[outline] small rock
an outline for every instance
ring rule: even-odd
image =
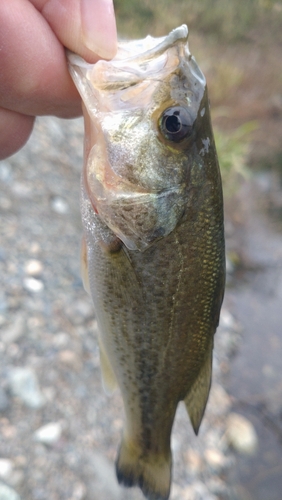
[[[24,331],[24,324],[25,320],[23,315],[19,314],[13,319],[13,320],[12,324],[6,328],[2,329],[1,337],[1,341],[5,343],[5,344],[9,344],[14,342],[16,341],[23,335]]]
[[[54,346],[55,347],[59,348],[61,347],[65,347],[70,341],[70,337],[68,333],[62,332],[58,332],[58,333],[54,335],[52,342]]]
[[[41,262],[40,261],[35,259],[30,259],[32,260],[27,261],[24,268],[26,274],[30,275],[31,276],[37,276],[41,274],[43,270],[43,266]]]
[[[85,485],[82,483],[76,483],[74,486],[74,488],[71,499],[69,500],[82,500],[85,498],[87,491]]]
[[[62,424],[59,422],[53,422],[40,427],[34,434],[34,439],[37,441],[47,445],[51,445],[55,443],[60,439],[62,432]]]
[[[231,313],[226,309],[224,308],[222,308],[220,315],[220,326],[229,329],[235,328],[236,322],[235,324],[235,320]]]
[[[232,447],[238,452],[243,454],[250,455],[254,454],[257,448],[258,444],[258,440],[256,432],[252,423],[247,419],[241,415],[236,413],[230,413],[227,419],[226,426],[226,436],[227,440]]]
[[[210,394],[209,403],[209,408],[211,412],[215,415],[220,415],[227,412],[231,405],[231,401],[229,396],[222,386],[216,383],[215,382],[212,386]]]
[[[37,242],[32,242],[29,249],[31,254],[35,255],[39,253],[41,249],[39,243]]]
[[[27,198],[31,195],[32,191],[32,190],[31,186],[21,182],[14,182],[12,185],[12,192],[19,198]]]
[[[224,444],[224,440],[222,435],[222,431],[223,432],[221,428],[217,426],[211,426],[205,433],[205,444],[206,448],[217,448],[220,446],[221,450],[225,448]]]
[[[0,412],[3,412],[8,409],[9,405],[9,400],[6,393],[2,387],[0,387]]]
[[[181,446],[182,443],[180,438],[174,434],[173,434],[171,438],[171,449],[173,453],[174,454],[175,454],[180,450]]]
[[[20,497],[16,492],[16,491],[4,484],[5,483],[0,482],[0,500],[21,500]]]
[[[209,492],[205,484],[199,481],[196,481],[190,485],[184,489],[183,488],[182,493],[181,500],[217,500],[217,498],[213,494]]]
[[[45,401],[43,396],[40,390],[38,382],[36,375],[32,369],[28,368],[22,368],[21,367],[10,370],[9,377],[9,386],[13,395],[17,397],[27,406],[34,409],[42,407]]]
[[[25,278],[23,283],[26,290],[28,291],[37,293],[43,290],[44,286],[43,282],[41,280],[33,278]]]
[[[228,274],[232,274],[234,272],[235,268],[235,266],[231,259],[230,259],[228,255],[226,255],[226,273]]]
[[[7,183],[7,184],[11,182],[13,177],[12,169],[10,165],[7,161],[2,160],[0,164],[0,180],[3,182]]]
[[[51,207],[53,211],[59,214],[63,215],[69,212],[69,207],[67,203],[63,198],[56,196],[52,198],[51,203]]]
[[[1,458],[0,461],[0,477],[3,479],[8,479],[11,474],[13,470],[14,465],[12,461],[8,459]]]
[[[26,466],[28,461],[26,456],[22,455],[17,455],[14,460],[16,468],[17,467],[24,467]]]
[[[11,209],[12,207],[12,203],[10,199],[2,196],[0,200],[0,207],[3,211],[7,211]]]
[[[76,352],[69,350],[64,350],[59,352],[58,357],[59,361],[65,365],[75,370],[80,370],[82,365],[81,366],[81,361],[79,357]]]
[[[196,450],[190,449],[185,453],[185,458],[187,462],[189,469],[190,470],[195,473],[195,474],[200,472],[203,467],[203,463],[202,459],[200,455]]]
[[[171,487],[171,491],[170,496],[171,500],[182,500],[183,491],[181,487],[177,484],[174,482],[172,482]]]
[[[95,491],[96,498],[107,498],[107,500],[120,500],[124,498],[124,490],[118,485],[112,464],[106,457],[99,453],[93,452],[91,459],[88,465],[90,466],[92,481],[89,481],[89,485],[90,491]]]
[[[220,497],[221,498],[228,498],[228,488],[225,482],[220,478],[215,476],[210,479],[206,484],[208,488],[209,491],[215,495],[216,495],[216,499]]]
[[[7,481],[9,485],[13,487],[17,486],[25,481],[25,474],[23,470],[14,470],[11,475],[8,479]]]
[[[51,386],[52,387],[45,387],[42,391],[43,394],[46,401],[49,402],[53,402],[56,396],[56,391],[55,387]]]
[[[226,467],[227,463],[228,462],[226,458],[220,451],[215,448],[207,448],[204,453],[204,456],[207,463],[213,471],[218,472],[222,470]]]
[[[1,424],[1,434],[4,439],[8,440],[13,439],[16,437],[17,433],[17,429],[15,426],[11,425],[10,421],[6,418],[2,418],[0,422]]]

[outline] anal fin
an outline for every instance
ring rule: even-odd
[[[212,342],[205,361],[204,362],[199,374],[191,389],[185,398],[184,401],[189,417],[195,433],[197,435],[199,430],[202,419],[203,418],[207,402],[210,390],[211,383],[212,369]]]

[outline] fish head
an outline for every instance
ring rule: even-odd
[[[116,57],[110,61],[101,60],[94,64],[89,64],[74,53],[68,55],[70,72],[83,99],[85,122],[84,170],[83,174],[84,186],[94,210],[102,220],[129,249],[143,251],[153,243],[171,233],[181,219],[187,205],[192,187],[191,174],[195,161],[203,164],[203,157],[209,146],[209,137],[199,140],[199,132],[208,112],[208,105],[205,79],[188,47],[188,27],[183,25],[162,38],[147,37],[143,40],[120,42]]]

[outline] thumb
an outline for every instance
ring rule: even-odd
[[[115,17],[114,13],[113,0],[30,0],[33,4],[41,13],[46,19],[59,40],[65,47],[78,54],[90,62],[96,62],[99,58],[110,59],[115,55],[117,48],[117,38]]]

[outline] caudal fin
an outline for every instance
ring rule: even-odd
[[[141,453],[141,449],[129,444],[124,439],[121,444],[118,457],[116,463],[116,471],[118,482],[126,487],[139,486],[145,496],[149,500],[166,500],[169,498],[171,478],[171,453],[167,456],[153,454],[149,452],[146,455]]]

